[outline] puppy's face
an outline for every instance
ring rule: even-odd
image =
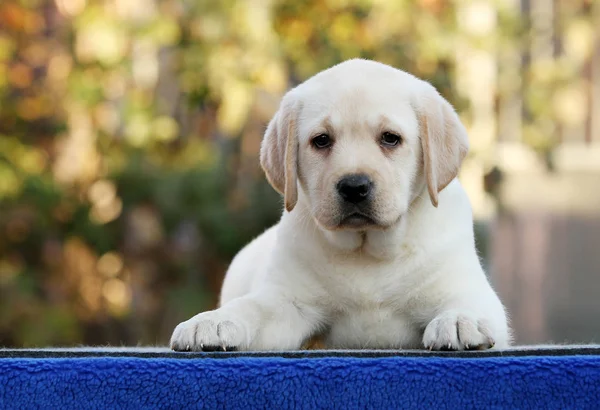
[[[383,228],[394,224],[407,210],[419,172],[421,153],[418,132],[418,120],[408,98],[402,98],[403,94],[407,95],[411,90],[379,81],[363,81],[350,78],[338,84],[325,77],[305,88],[298,120],[298,173],[300,182],[314,218],[321,227],[329,230]]]
[[[395,224],[407,211],[412,199],[419,194],[426,181],[433,204],[437,206],[437,195],[456,175],[467,148],[466,134],[456,115],[448,103],[428,84],[409,74],[385,65],[365,60],[349,60],[316,75],[291,91],[285,96],[280,109],[268,127],[261,150],[261,162],[272,185],[285,196],[288,211],[292,210],[298,199],[298,185],[317,224],[325,230],[361,230],[386,228]]]

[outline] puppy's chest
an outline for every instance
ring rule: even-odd
[[[367,264],[349,260],[338,264],[330,264],[331,270],[323,277],[321,283],[327,296],[322,300],[329,314],[328,329],[323,340],[327,348],[418,348],[421,342],[422,330],[419,324],[414,321],[414,304],[415,290],[419,288],[422,276],[414,273],[413,265],[383,264],[379,265]]]
[[[419,348],[422,336],[422,331],[414,320],[410,293],[402,280],[390,281],[374,278],[362,278],[361,280],[345,281],[333,289],[329,300],[331,311],[328,331],[324,341],[328,348],[356,348],[360,349],[369,348],[373,349],[382,348]]]
[[[420,347],[422,336],[422,330],[419,325],[412,320],[409,314],[386,308],[368,310],[352,310],[344,312],[339,312],[331,318],[332,320],[323,340],[327,348],[341,349],[416,348]]]
[[[403,245],[398,247],[396,258],[380,260],[368,255],[326,256],[321,260],[313,261],[318,280],[325,293],[330,296],[325,303],[331,303],[336,310],[342,310],[357,309],[362,310],[375,309],[392,305],[399,309],[405,304],[413,291],[420,286],[421,281],[425,280],[423,259],[414,250],[414,246]]]
[[[329,309],[334,311],[369,310],[379,310],[385,308],[401,309],[409,296],[412,281],[409,275],[396,268],[384,267],[363,266],[356,264],[351,266],[336,264],[325,274],[321,276],[321,284],[325,292],[329,297],[321,302],[328,305]]]
[[[397,309],[406,303],[406,291],[396,284],[363,279],[359,280],[353,280],[341,281],[327,290],[330,298],[326,303],[330,304],[331,310],[343,312],[356,310],[361,311],[370,310],[393,309]]]

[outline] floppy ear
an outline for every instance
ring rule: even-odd
[[[426,95],[421,99],[418,114],[421,144],[423,153],[424,169],[429,193],[432,204],[436,207],[438,206],[438,194],[457,176],[463,160],[468,152],[469,146],[467,132],[450,103],[443,98],[433,87],[427,87]]]
[[[268,180],[275,190],[284,195],[285,210],[290,211],[296,206],[298,195],[297,184],[298,141],[297,137],[296,120],[297,112],[294,104],[288,101],[284,100],[279,109],[270,122],[265,133],[261,146],[260,159],[261,165],[266,175]]]

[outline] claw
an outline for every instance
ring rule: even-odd
[[[190,344],[186,345],[186,349],[184,350],[189,351],[190,351],[190,345],[188,345]]]
[[[222,349],[224,353],[225,352],[227,351],[226,345],[222,345]]]

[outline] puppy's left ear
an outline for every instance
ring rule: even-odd
[[[469,144],[466,130],[452,106],[431,86],[427,83],[425,92],[418,104],[417,110],[419,122],[421,144],[423,153],[424,170],[431,202],[436,208],[438,205],[438,195],[458,174],[461,165],[469,149]]]
[[[284,195],[285,208],[288,212],[293,210],[297,202],[298,195],[297,186],[298,143],[296,122],[297,118],[297,105],[289,93],[284,98],[279,109],[270,122],[263,138],[260,154],[260,162],[269,182],[275,190]]]

